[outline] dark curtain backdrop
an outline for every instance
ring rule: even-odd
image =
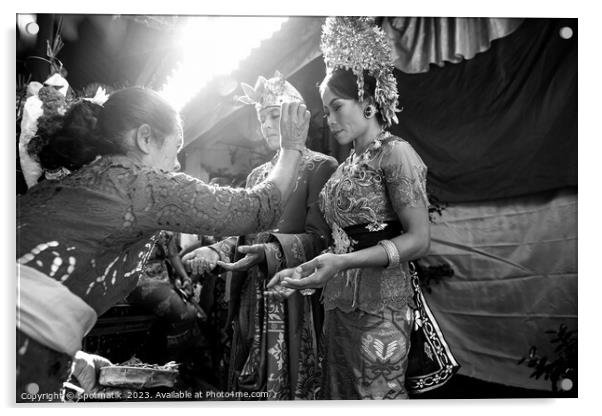
[[[431,63],[429,72],[413,74],[396,71],[402,111],[399,115],[400,124],[392,128],[392,132],[408,140],[423,158],[429,169],[429,187],[433,196],[446,202],[467,202],[523,195],[577,184],[577,19],[527,19],[510,35],[493,41],[489,50],[456,64],[447,63],[442,67]],[[572,38],[562,39],[559,29],[569,26],[573,32]]]

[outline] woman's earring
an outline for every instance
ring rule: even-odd
[[[371,106],[367,106],[369,107],[366,107],[363,114],[366,119],[368,119],[372,117],[374,113],[374,108]]]

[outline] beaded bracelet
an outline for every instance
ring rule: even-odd
[[[391,268],[399,266],[400,262],[400,257],[399,252],[396,246],[392,241],[388,240],[382,240],[377,243],[384,248],[388,258],[388,263],[387,268]]]

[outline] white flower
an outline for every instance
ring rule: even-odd
[[[21,132],[18,145],[21,168],[28,188],[36,184],[43,171],[39,163],[30,156],[27,150],[28,144],[35,135],[37,131],[39,117],[43,115],[43,104],[40,98],[36,95],[32,95],[25,101],[21,123]]]
[[[94,103],[100,106],[103,106],[106,101],[108,100],[109,96],[106,92],[106,90],[102,87],[98,87],[94,97],[92,98],[83,98],[86,100]]]

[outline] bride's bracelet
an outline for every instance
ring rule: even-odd
[[[388,258],[388,263],[387,268],[391,268],[399,266],[400,262],[400,257],[399,252],[396,245],[392,241],[388,240],[382,240],[377,243],[384,248]]]

